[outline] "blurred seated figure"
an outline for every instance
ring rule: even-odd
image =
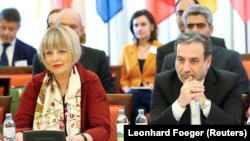
[[[124,93],[133,94],[132,110],[131,117],[131,124],[135,124],[135,119],[138,114],[138,109],[144,109],[145,112],[149,112],[150,107],[151,91],[153,87],[154,79],[156,72],[156,49],[163,44],[157,41],[157,26],[153,17],[151,13],[144,9],[135,12],[132,16],[130,20],[130,30],[134,37],[134,43],[132,44],[124,45],[119,64],[121,65],[121,78],[120,82],[121,88]],[[131,87],[149,87],[145,90],[135,89],[131,89]]]
[[[1,66],[24,66],[33,65],[33,57],[37,54],[37,50],[33,47],[16,38],[16,35],[21,26],[21,18],[20,14],[18,10],[14,8],[6,8],[1,11],[0,16],[0,46]]]

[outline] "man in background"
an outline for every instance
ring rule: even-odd
[[[82,49],[82,53],[81,57],[79,61],[83,66],[86,69],[88,69],[93,72],[97,74],[107,94],[108,93],[115,93],[115,84],[113,76],[112,78],[112,73],[110,69],[107,57],[104,51],[99,50],[88,47],[81,45]],[[82,23],[80,15],[75,10],[71,9],[62,9],[58,14],[55,22],[55,26],[60,25],[64,25],[69,27],[75,31],[79,37],[79,41],[80,43],[80,38],[84,33],[84,26],[82,26]],[[41,72],[45,69],[46,69],[44,65],[38,58],[34,58],[33,75],[34,75]]]
[[[196,4],[199,4],[198,0],[178,0],[176,3],[176,21],[180,31],[182,34],[185,31],[183,22],[182,17],[183,12],[189,7]],[[174,46],[175,40],[174,40],[162,46],[157,49],[157,73],[161,72],[164,56],[165,56],[170,53],[174,52]],[[226,48],[224,39],[210,36],[210,39],[213,45],[215,45]]]
[[[1,66],[24,66],[33,65],[33,58],[36,53],[37,55],[37,50],[33,47],[23,42],[17,38],[16,39],[16,35],[18,31],[21,26],[21,17],[18,10],[14,8],[6,8],[1,11],[0,16],[0,48],[1,62]]]

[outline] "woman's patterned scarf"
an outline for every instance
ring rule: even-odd
[[[47,73],[43,81],[43,83],[40,90],[36,106],[34,119],[33,124],[33,130],[61,130],[65,131],[65,127],[66,128],[67,134],[74,135],[80,132],[80,128],[81,106],[81,84],[80,77],[78,73],[77,68],[74,66],[71,72],[71,74],[68,85],[68,90],[65,95],[64,99],[64,103],[56,82],[53,74],[49,73]],[[71,106],[69,122],[70,120],[70,127],[66,125],[68,118],[68,113],[66,109],[65,110],[63,104],[67,104],[68,102]],[[67,107],[66,105],[65,108]]]

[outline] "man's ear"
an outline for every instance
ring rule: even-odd
[[[212,57],[212,55],[209,55],[206,60],[207,64],[207,69],[209,69],[211,65]]]
[[[80,36],[82,36],[83,35],[85,31],[84,32],[84,27],[83,25],[80,29]]]
[[[209,26],[210,32],[210,36],[211,36],[214,30],[214,26],[212,25]]]

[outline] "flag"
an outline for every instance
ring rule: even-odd
[[[242,19],[245,24],[250,18],[250,1],[248,0],[230,0],[232,6],[238,13]]]
[[[167,18],[172,14],[175,12],[175,0],[148,0],[144,1],[146,2],[146,9],[150,12],[151,12],[155,19],[157,25],[158,24],[160,23]]]
[[[53,9],[56,8],[71,8],[72,0],[53,0]]]
[[[217,8],[217,0],[199,0],[199,3],[204,6],[208,7],[213,14],[216,12]]]
[[[122,0],[96,0],[96,4],[97,10],[98,15],[100,16],[104,23],[110,22],[108,21],[113,18],[116,14],[122,10],[123,6]]]

